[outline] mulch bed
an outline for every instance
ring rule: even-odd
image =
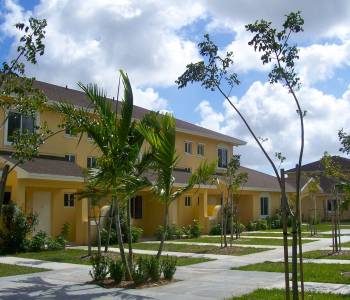
[[[161,279],[157,282],[147,282],[143,284],[139,285],[137,285],[132,281],[123,281],[119,284],[117,284],[111,279],[106,279],[103,281],[92,281],[87,283],[92,284],[96,284],[102,287],[107,289],[114,288],[136,289],[141,289],[146,288],[157,287],[169,284],[175,282],[180,281],[175,279],[171,280]]]

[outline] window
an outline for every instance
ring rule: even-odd
[[[227,148],[218,148],[218,167],[221,168],[227,168],[228,156],[228,152]]]
[[[71,128],[67,127],[66,127],[65,131],[65,135],[71,137],[77,136],[76,135]]]
[[[74,156],[76,155],[71,154],[67,154],[66,156],[65,154],[65,159],[70,162],[75,162],[76,157]]]
[[[204,156],[204,144],[198,144],[197,147],[197,155]]]
[[[96,168],[96,157],[87,157],[87,168]]]
[[[3,204],[6,205],[10,203],[11,199],[11,192],[4,192],[4,199]]]
[[[87,136],[88,140],[92,140],[93,139],[91,135],[88,133],[87,132]]]
[[[268,202],[269,198],[265,196],[260,198],[260,211],[261,209],[260,215],[263,216],[268,216],[269,212],[268,214]]]
[[[185,142],[185,153],[190,154],[192,154],[192,142]]]
[[[191,205],[191,197],[189,196],[185,196],[185,206],[190,207]]]
[[[327,208],[328,212],[334,212],[336,210],[337,206],[337,201],[334,199],[330,200],[327,200]]]
[[[35,119],[29,116],[25,116],[19,113],[10,111],[8,114],[7,127],[7,142],[11,142],[12,141],[12,137],[13,135],[16,131],[25,132],[25,131],[33,133],[34,132],[35,124]]]
[[[185,172],[190,173],[191,173],[191,168],[187,167],[185,167],[184,170]]]
[[[142,196],[136,196],[129,201],[131,201],[130,205],[131,211],[131,217],[135,219],[142,219],[143,213],[143,207],[142,200]]]
[[[65,193],[64,196],[64,207],[74,207],[74,194],[72,193]]]

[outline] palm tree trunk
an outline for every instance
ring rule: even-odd
[[[115,211],[116,227],[116,231],[119,248],[121,259],[125,269],[126,277],[127,280],[132,280],[132,277],[128,262],[127,261],[125,254],[123,241],[122,236],[121,226],[120,219],[120,215],[119,202],[117,197],[115,197]]]
[[[4,201],[4,199],[6,184],[9,171],[9,165],[6,164],[3,168],[0,182],[0,215],[1,217],[2,208]]]
[[[107,238],[104,251],[106,254],[108,251],[109,246],[110,242],[110,239],[111,235],[112,227],[114,212],[114,199],[112,199],[109,212],[109,226],[108,231]]]
[[[131,221],[131,199],[128,199],[127,204],[127,226],[128,234],[127,232],[128,238],[128,249],[129,251],[128,256],[128,260],[130,269],[132,268],[133,264],[133,257],[132,240]]]
[[[169,205],[166,203],[165,202],[164,213],[163,228],[164,228],[161,239],[157,255],[157,259],[159,260],[161,256],[161,254],[163,250],[165,238],[167,233],[168,223],[168,215]]]
[[[92,245],[91,234],[91,200],[92,199],[88,198],[88,256],[91,256],[92,254],[92,247],[91,243]]]

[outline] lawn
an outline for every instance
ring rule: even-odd
[[[253,292],[239,297],[234,297],[226,299],[229,300],[259,300],[263,299],[276,300],[283,300],[285,296],[285,291],[281,289],[273,289],[269,290],[265,289],[258,289]],[[305,299],[312,300],[339,300],[348,299],[349,297],[348,295],[344,295],[324,293],[309,292],[305,292]]]
[[[254,236],[279,237],[283,237],[283,236],[282,232],[278,233],[272,232],[262,231],[258,231],[260,232],[246,232],[242,233],[242,236]],[[330,238],[333,236],[330,234],[326,234],[320,233],[314,236],[311,236],[310,233],[306,232],[302,232],[302,237],[311,238]],[[292,236],[292,235],[289,231],[288,237],[291,238]]]
[[[341,243],[341,246],[344,247],[350,247],[350,242],[344,242],[346,243]]]
[[[333,253],[329,250],[316,250],[314,251],[304,252],[303,255],[304,258],[313,259],[332,259],[349,260],[350,258],[350,251],[342,251],[341,253],[337,254],[331,254]]]
[[[255,253],[263,251],[270,250],[265,248],[241,247],[237,246],[233,247],[221,248],[217,246],[205,245],[178,244],[172,243],[164,243],[164,251],[189,253],[208,254],[231,255],[235,256],[244,255]],[[132,246],[136,249],[153,250],[158,250],[159,243],[137,243]]]
[[[233,244],[255,245],[263,245],[278,246],[282,246],[283,244],[283,239],[278,239],[270,238],[272,239],[262,238],[240,238],[242,239],[235,240],[234,239]],[[203,237],[191,239],[181,240],[175,240],[175,241],[205,243],[220,243],[221,239],[219,236],[207,236]],[[318,240],[303,240],[303,243],[307,243],[312,242]],[[292,241],[290,238],[288,241],[289,245],[291,245]],[[229,243],[229,238],[228,241]]]
[[[8,264],[4,264],[0,263],[0,277],[12,276],[17,275],[27,274],[34,273],[49,271],[48,269],[40,268],[36,268],[25,266],[21,266]]]
[[[16,255],[18,257],[35,259],[48,261],[69,263],[78,264],[90,265],[91,264],[90,260],[86,258],[81,258],[87,255],[87,251],[78,249],[68,249],[66,250],[46,251],[36,252],[32,252],[20,253]],[[182,266],[194,264],[209,261],[212,259],[201,258],[183,257],[178,257],[177,260],[177,266]],[[109,256],[114,257],[119,256],[117,253],[109,253]],[[135,255],[136,258],[141,255]]]
[[[305,281],[312,282],[337,283],[346,284],[350,284],[350,277],[342,275],[342,272],[349,272],[350,266],[343,264],[324,264],[308,263],[304,263],[304,277]],[[245,266],[238,268],[232,268],[236,270],[253,271],[276,272],[284,272],[284,262],[266,262]],[[290,271],[291,269],[291,263],[290,265]]]

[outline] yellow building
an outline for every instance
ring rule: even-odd
[[[10,175],[7,183],[5,199],[16,203],[27,212],[32,211],[39,214],[39,224],[37,230],[43,230],[53,236],[58,235],[63,224],[68,222],[71,226],[71,233],[70,240],[81,244],[87,241],[87,224],[88,220],[87,207],[87,200],[74,200],[74,193],[82,189],[84,184],[83,170],[94,166],[99,153],[91,140],[85,135],[78,144],[79,138],[70,134],[69,129],[55,135],[40,147],[40,156],[33,161],[17,166]],[[241,140],[215,132],[181,120],[176,120],[177,129],[176,146],[180,159],[174,175],[178,186],[184,185],[191,173],[204,160],[212,161],[217,160],[218,164],[217,168],[218,172],[224,171],[231,157],[235,147],[246,144]],[[238,203],[241,222],[246,223],[273,214],[280,206],[280,197],[278,184],[275,177],[266,174],[242,167],[242,171],[248,172],[248,181],[240,193]],[[216,186],[202,186],[185,195],[172,204],[170,208],[170,223],[184,225],[192,223],[193,219],[199,220],[203,228],[203,232],[207,233],[216,219],[221,202],[222,190]],[[11,157],[11,144],[8,140],[8,136],[15,130],[24,128],[31,129],[34,123],[47,122],[50,129],[55,132],[62,120],[62,116],[53,112],[46,111],[37,115],[36,120],[29,120],[12,110],[0,133],[1,157],[2,163],[14,164],[15,162]],[[134,199],[132,215],[134,224],[143,227],[145,236],[152,236],[157,226],[161,224],[163,211],[162,204],[153,198],[151,192],[143,191]],[[65,101],[77,106],[86,107],[90,104],[82,92],[38,81],[35,85],[44,91],[50,102]],[[134,110],[134,118],[139,119],[149,111],[135,105]]]

